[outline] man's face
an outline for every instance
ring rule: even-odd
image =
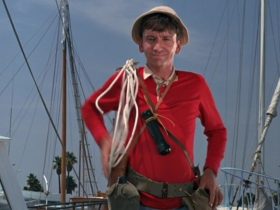
[[[144,30],[143,35],[142,41],[139,45],[139,50],[145,54],[147,61],[147,65],[153,68],[159,68],[167,66],[165,65],[169,65],[173,66],[173,62],[174,60],[175,54],[179,53],[179,52],[181,48],[180,42],[181,41],[177,40],[177,36],[175,32],[169,31],[168,30],[160,32],[151,30]]]

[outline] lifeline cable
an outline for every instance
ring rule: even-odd
[[[3,4],[7,14],[9,20],[13,30],[15,36],[21,51],[30,74],[40,98],[44,108],[46,112],[51,124],[58,139],[61,144],[62,144],[62,142],[60,136],[49,111],[47,107],[46,103],[44,99],[37,83],[35,77],[33,73],[30,65],[28,61],[27,57],[20,40],[19,36],[17,32],[14,24],[7,6],[5,0],[2,0]]]

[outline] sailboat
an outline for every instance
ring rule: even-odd
[[[73,45],[69,8],[68,0],[61,0],[59,5],[57,2],[59,28],[56,32],[61,31],[62,36],[58,34],[57,40],[61,39],[62,59],[61,66],[62,70],[61,89],[61,104],[59,114],[61,111],[61,121],[59,118],[55,119],[56,113],[51,111],[54,101],[48,106],[33,72],[27,56],[16,29],[5,1],[3,3],[10,21],[13,30],[32,79],[44,109],[49,119],[48,129],[53,128],[54,139],[60,143],[61,149],[61,154],[55,159],[59,162],[52,161],[57,164],[56,168],[59,173],[59,190],[60,200],[49,190],[48,180],[51,179],[52,173],[47,177],[43,176],[45,184],[45,192],[22,191],[24,198],[29,208],[45,208],[50,209],[73,208],[81,206],[89,206],[89,207],[106,205],[107,200],[104,193],[99,192],[92,161],[92,155],[89,148],[85,127],[80,114],[81,102],[81,94],[82,88],[75,61],[76,52]],[[78,169],[69,163],[69,154],[74,154],[67,152],[67,135],[69,135],[67,118],[68,90],[69,86],[67,80],[71,77],[74,102],[76,110],[76,115],[79,138],[79,152]],[[12,169],[6,173],[1,172],[1,182],[3,182],[5,196],[6,196],[11,208],[17,210],[23,210],[27,207],[20,201],[24,200],[18,198],[18,202],[15,201],[15,193],[11,193],[13,185],[5,184],[11,182],[16,182],[15,179],[8,180],[8,173],[13,175]],[[0,164],[2,169],[8,167],[7,163]],[[68,174],[74,170],[75,179]],[[71,195],[72,191],[77,187],[76,195]],[[72,164],[77,162],[75,156]],[[59,126],[61,129],[61,135],[58,130]],[[51,100],[55,97],[54,91]],[[17,197],[19,197],[19,191],[17,190]],[[68,187],[72,184],[72,190]],[[56,61],[58,68],[59,66],[58,61]],[[47,135],[52,135],[49,131]],[[71,76],[68,76],[68,70]],[[39,202],[31,202],[31,200],[35,201]],[[4,149],[1,144],[1,149]],[[57,82],[56,78],[53,80]],[[53,145],[56,147],[56,143]],[[15,203],[19,203],[17,206]],[[57,50],[57,55],[59,54]]]
[[[275,90],[266,112],[264,111],[265,105],[265,57],[266,59],[265,52],[265,24],[267,24],[266,17],[266,8],[269,2],[265,0],[260,0],[260,19],[259,40],[260,44],[259,63],[259,93],[258,97],[259,101],[258,120],[258,139],[256,149],[253,154],[252,163],[250,169],[248,170],[240,168],[230,167],[226,167],[222,168],[225,178],[224,190],[225,196],[225,203],[223,209],[241,209],[264,210],[276,210],[280,209],[280,181],[279,177],[273,177],[267,174],[265,170],[264,163],[265,156],[264,155],[264,146],[268,131],[273,119],[277,116],[277,109],[279,105],[280,95],[280,78],[275,86]]]
[[[191,40],[190,44],[191,52],[188,51],[188,46],[178,59],[178,66],[192,66],[195,62],[194,56],[198,57],[199,61],[195,61],[199,64],[194,65],[193,69],[200,71],[201,67],[202,61],[206,61],[205,69],[202,73],[206,76],[209,81],[215,95],[218,96],[218,103],[222,109],[222,113],[225,117],[225,120],[230,132],[229,145],[227,156],[220,174],[221,186],[224,190],[225,194],[225,202],[224,207],[227,209],[232,209],[237,208],[237,204],[240,199],[250,191],[243,191],[245,185],[244,180],[247,180],[249,174],[253,174],[252,176],[260,177],[264,175],[263,173],[255,172],[250,172],[251,162],[253,158],[258,139],[256,130],[258,119],[251,115],[255,110],[253,105],[257,102],[253,96],[256,91],[254,79],[255,79],[257,74],[250,69],[255,69],[254,56],[258,54],[256,48],[252,48],[250,44],[255,43],[255,39],[257,39],[257,30],[252,23],[258,22],[259,14],[255,15],[260,1],[212,1],[207,5],[200,5],[196,7],[194,6],[200,1],[193,0],[195,1],[175,1],[169,4],[182,11],[182,15],[186,22],[195,23],[193,27],[190,24]],[[47,168],[49,169],[55,156],[61,156],[60,144],[56,135],[50,124],[45,124],[45,112],[40,105],[38,110],[34,109],[35,105],[41,104],[41,102],[37,102],[36,98],[31,95],[20,93],[26,97],[37,103],[23,102],[15,102],[9,107],[13,107],[20,104],[21,108],[17,117],[15,110],[11,111],[12,115],[11,119],[20,119],[26,124],[34,119],[34,114],[39,112],[44,114],[41,114],[41,120],[35,121],[29,129],[21,130],[18,128],[19,120],[13,120],[11,135],[6,133],[0,132],[12,138],[18,143],[10,149],[20,151],[16,153],[32,153],[31,159],[27,159],[24,165],[19,162],[21,161],[13,161],[14,168],[18,170],[19,179],[26,179],[26,175],[20,170],[23,167],[32,172],[31,168],[46,168],[38,173],[37,173],[40,180],[44,183],[43,174],[45,174],[49,185],[49,193],[54,193],[57,189],[57,182],[55,178],[55,174],[51,175],[47,172]],[[61,98],[59,94],[55,95],[53,90],[53,95],[48,94],[52,88],[49,81],[53,81],[54,87],[59,89],[61,80],[56,80],[61,73],[62,66],[55,62],[48,62],[44,67],[43,64],[37,66],[34,61],[35,59],[41,61],[43,57],[50,59],[56,57],[56,61],[61,60],[61,55],[58,59],[55,55],[63,51],[52,47],[50,38],[44,46],[44,52],[36,56],[36,48],[29,48],[27,57],[30,62],[32,69],[45,69],[44,73],[40,74],[36,72],[39,83],[40,90],[45,90],[42,95],[48,99],[56,99]],[[56,19],[62,25],[62,14],[56,11],[56,15],[49,18],[40,25],[44,28],[39,35],[38,41],[33,39],[29,40],[36,47],[44,37],[52,32],[57,32],[57,36],[53,36],[53,42],[58,42],[54,45],[61,47],[61,35],[62,29],[57,27],[58,29],[51,27]],[[103,64],[107,62],[112,63],[117,62],[113,59],[116,59],[123,64],[120,60],[121,56],[120,55],[123,49],[117,45],[113,47],[103,44],[103,46],[98,48],[99,51],[104,51],[108,47],[107,55],[111,49],[115,55],[110,54],[106,59],[102,60]],[[108,30],[98,36],[94,33],[90,33],[88,29],[84,29],[83,34],[90,34],[90,39],[88,36],[84,35],[81,41],[88,48],[95,48],[96,43],[101,41],[105,33],[108,33]],[[50,111],[51,109],[52,116],[55,116],[54,121],[55,127],[59,128],[58,136],[61,136],[60,132],[61,128],[58,122],[60,122],[61,112],[60,108],[61,100],[57,103],[47,100],[47,106]],[[274,59],[277,63],[279,60],[279,47],[278,49],[279,43],[277,36],[277,30],[275,28],[269,32],[276,32],[275,39],[271,37],[268,41],[276,48],[276,56],[270,54],[269,58]],[[73,148],[81,148],[89,144],[87,143],[75,144],[71,140],[71,138],[78,139],[83,139],[74,132],[74,126],[69,129],[72,135],[68,135],[67,146],[73,144]],[[55,150],[56,153],[50,152],[45,156],[46,164],[43,161],[38,165],[31,167],[29,163],[34,162],[32,159],[37,159],[44,149],[51,151],[50,148],[60,148]],[[269,100],[272,96],[271,90],[274,90],[276,86],[279,74],[272,74],[273,71],[278,71],[275,69],[270,69],[269,73],[272,78],[267,86],[270,86],[270,91],[266,95]],[[25,93],[31,90],[34,94],[34,90],[28,86],[34,87],[34,83],[32,81],[26,82],[25,86],[20,86],[21,79],[18,79],[13,83],[17,83],[16,89],[20,91],[24,90]],[[69,48],[67,44],[67,50],[74,54],[72,55],[78,58],[76,65],[82,63],[75,48],[74,41]],[[266,2],[270,3],[270,10],[275,10],[278,15],[279,1],[266,0]],[[276,167],[275,171],[277,171],[277,161],[270,161],[265,157],[265,167]],[[75,192],[78,196],[76,197],[81,199],[87,195],[96,194],[97,190],[93,193],[85,193],[81,186],[80,192]],[[106,74],[105,69],[98,66],[92,68],[105,70],[100,72],[93,73],[99,76],[97,80],[103,80],[101,75]],[[40,136],[32,137],[36,140],[30,143],[31,136],[28,135],[31,129],[36,132],[40,133]],[[246,29],[252,31],[249,40],[245,38],[240,31]],[[246,26],[244,18],[245,14],[254,18],[254,22],[248,21]],[[48,138],[43,137],[42,132],[42,128],[34,127],[40,124],[45,128]],[[111,10],[102,10],[103,15],[101,19],[110,18],[110,14],[104,11],[113,11]],[[135,49],[130,51],[123,47],[127,51],[125,56],[136,57],[133,53]],[[20,69],[13,72],[11,68],[6,68],[15,74],[20,75],[16,78],[22,78]],[[278,22],[268,21],[270,23],[274,26],[279,26],[279,17],[276,14],[276,19]],[[17,101],[12,98],[13,94],[8,94],[7,98],[1,95],[1,99],[11,99],[11,101]],[[76,81],[78,81],[78,85],[80,81],[88,81],[89,76],[81,79],[80,74]],[[206,18],[213,20],[209,27],[202,23],[206,22]],[[70,31],[69,32],[70,36],[66,35],[66,40],[72,36],[71,27],[71,22],[68,22]],[[219,28],[216,33],[214,29],[223,24],[229,28],[223,29]],[[252,182],[246,190],[250,190],[256,187],[253,181],[250,179]],[[68,116],[69,122],[74,122],[78,117]],[[252,135],[242,134],[244,128],[254,134]],[[234,86],[234,93],[232,93],[227,89],[228,85]],[[229,60],[228,57],[233,57],[234,61],[228,62],[225,66],[223,61]],[[277,118],[272,122],[272,126],[278,125],[279,122]],[[129,25],[126,20],[123,24],[113,24],[118,25],[118,27]],[[270,151],[262,150],[261,154],[270,155]],[[268,136],[267,141],[270,145],[272,142],[271,136]],[[24,69],[24,75],[30,76],[28,70]],[[116,8],[118,15],[122,14],[123,10],[117,10],[120,8]],[[246,62],[252,62],[251,66],[242,65]],[[274,148],[279,151],[280,148],[274,142]],[[228,18],[223,14],[224,10],[228,11]],[[197,39],[206,40],[207,44],[202,41],[202,45]],[[236,51],[238,55],[236,59],[232,53]],[[273,178],[271,181],[274,182],[275,180],[272,176],[265,175],[265,177]],[[226,38],[233,40],[233,44],[229,42],[228,43]],[[232,54],[222,51],[227,48]],[[203,34],[207,34],[207,38],[199,37]],[[26,43],[23,49],[28,49],[28,43]],[[87,156],[97,157],[95,154],[88,154]],[[80,179],[84,180],[86,184],[88,181],[86,177]],[[130,14],[130,12],[125,11],[127,15],[125,21]],[[53,71],[54,67],[58,67],[59,71]],[[112,66],[106,66],[105,68],[112,70]],[[9,81],[10,77],[5,77],[5,82]],[[146,4],[147,2],[141,1],[141,6]],[[29,38],[33,32],[30,27]],[[246,95],[245,103],[241,97]],[[246,125],[250,123],[253,124],[253,128]],[[124,35],[125,42],[126,44],[128,38]],[[204,55],[209,52],[209,59]],[[27,145],[34,150],[27,150]],[[252,194],[248,194],[249,196],[248,201],[250,201]],[[89,85],[91,90],[94,89],[93,85]],[[239,112],[237,117],[232,114]],[[97,13],[97,17],[100,17],[98,11],[94,11]],[[247,44],[245,48],[240,43]],[[1,77],[0,78],[1,82],[0,85],[4,83]],[[97,149],[88,149],[94,151],[97,153]],[[271,158],[277,159],[276,154]],[[10,37],[14,37],[14,34],[10,33]],[[88,59],[92,59],[93,55],[90,55]],[[20,64],[18,66],[26,66],[26,64]],[[46,199],[44,193],[41,198]],[[198,136],[198,140],[203,139],[202,137]],[[101,172],[100,175],[96,178],[101,178],[102,174]],[[94,43],[89,44],[88,39]],[[242,89],[245,84],[247,89]],[[83,21],[77,23],[83,25]],[[96,39],[99,41],[93,42],[92,40]],[[112,44],[112,40],[108,40],[110,44]],[[218,48],[223,44],[224,48]],[[95,55],[97,60],[101,58]],[[14,138],[13,138],[16,132],[18,135]],[[50,139],[56,139],[55,143]],[[139,11],[142,10],[137,3],[136,5],[140,8]],[[205,10],[197,9],[204,7]],[[2,118],[5,113],[1,112]],[[248,52],[251,48],[253,52]],[[48,73],[53,73],[51,77]],[[227,108],[230,104],[232,108]],[[255,194],[255,189],[251,192]],[[86,13],[85,8],[82,12]],[[238,191],[235,189],[240,186]],[[212,37],[214,37],[214,41],[212,42]],[[217,49],[218,52],[212,52]],[[74,73],[76,68],[74,64]],[[227,91],[228,94],[222,94]],[[70,103],[71,106],[76,103]],[[28,112],[27,110],[32,110],[32,112]],[[246,141],[250,139],[253,142]],[[219,78],[224,75],[223,79]],[[58,111],[54,110],[59,107]],[[128,1],[127,5],[131,5]],[[59,4],[56,8],[60,8]],[[112,9],[112,5],[108,6]],[[239,21],[243,18],[243,22]],[[202,58],[198,56],[202,54]],[[225,69],[229,69],[227,73]],[[10,93],[14,93],[12,89]],[[80,97],[84,97],[82,93]],[[25,145],[21,143],[25,141]],[[201,151],[200,147],[197,151]],[[200,165],[204,165],[202,161]],[[53,169],[51,173],[55,173]],[[95,169],[94,172],[99,173]],[[199,19],[200,15],[203,18]],[[68,110],[73,107],[68,107]],[[198,34],[196,30],[200,31]],[[261,129],[264,127],[260,125]],[[50,127],[51,132],[48,131]],[[46,162],[50,160],[51,163]],[[239,209],[244,207],[242,205]],[[102,57],[106,58],[103,54]],[[226,108],[223,107],[224,103]],[[45,52],[51,52],[48,54]],[[137,59],[141,61],[141,58]],[[1,86],[1,92],[3,87]],[[8,113],[10,111],[4,111]],[[267,145],[265,148],[269,148]],[[275,151],[271,151],[273,154]],[[226,188],[225,184],[228,184]],[[48,5],[43,6],[48,7]],[[246,55],[252,53],[248,56]],[[113,62],[108,62],[109,60]],[[3,72],[1,68],[1,73]],[[48,81],[48,83],[43,82]]]

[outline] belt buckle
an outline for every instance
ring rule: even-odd
[[[167,183],[163,183],[162,186],[161,192],[162,194],[162,198],[167,198],[168,194],[168,184]]]

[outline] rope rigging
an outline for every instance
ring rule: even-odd
[[[112,146],[110,156],[110,169],[116,166],[122,159],[127,152],[128,148],[129,148],[135,133],[136,128],[139,114],[138,107],[136,101],[136,97],[138,90],[139,85],[137,75],[136,62],[132,59],[128,59],[126,63],[118,73],[116,77],[109,86],[104,92],[100,94],[96,101],[96,106],[100,113],[103,114],[103,110],[99,106],[99,101],[113,86],[117,81],[120,77],[122,80],[122,85],[120,99],[118,109],[116,115],[116,121],[113,133],[112,142]],[[129,126],[128,125],[130,114],[133,108],[135,108],[135,117],[131,135],[126,145],[126,141],[127,139]]]
[[[56,127],[53,121],[49,111],[46,105],[46,103],[44,99],[37,83],[34,75],[30,65],[28,59],[24,50],[18,34],[14,24],[7,6],[5,0],[2,0],[4,6],[9,20],[13,30],[15,36],[19,46],[22,54],[24,58],[26,64],[28,68],[30,75],[38,93],[41,101],[46,112],[48,116],[52,126],[56,134],[58,139],[60,142],[61,144],[61,139]]]
[[[16,77],[16,76],[20,71],[24,64],[26,65],[31,76],[32,80],[35,85],[35,88],[43,105],[44,109],[46,112],[49,120],[49,124],[53,129],[55,133],[56,137],[56,140],[57,138],[61,144],[61,140],[60,135],[57,129],[57,125],[52,118],[52,116],[51,112],[48,108],[45,100],[44,99],[38,83],[37,82],[34,75],[33,71],[29,62],[29,57],[38,46],[42,39],[46,36],[47,32],[55,19],[57,19],[58,14],[55,17],[51,22],[51,23],[47,25],[47,30],[40,38],[40,39],[32,50],[30,54],[27,56],[22,43],[11,16],[7,6],[5,0],[2,0],[9,20],[11,25],[18,44],[20,48],[20,52],[23,56],[24,58],[24,62],[20,68],[13,76],[11,80]],[[72,41],[70,37],[70,33],[69,32],[66,36],[69,46],[69,53],[70,51],[72,57],[70,62],[74,62],[74,57],[73,59],[74,52],[73,45]],[[98,187],[95,178],[93,168],[91,160],[90,163],[87,163],[88,167],[86,168],[92,168],[92,172],[91,173],[93,174],[94,180],[90,180],[91,183],[95,183],[95,188],[98,192]],[[76,177],[78,178],[79,183],[83,189],[83,193],[87,194],[85,190],[83,185],[79,179],[79,176],[77,172],[73,169]],[[73,84],[78,85],[78,80],[80,85],[82,85],[81,84],[79,76],[76,77],[79,79],[72,80]],[[72,72],[73,72],[77,73],[75,64],[73,64],[72,68]],[[47,157],[45,152],[44,162],[43,173],[44,171]],[[84,151],[88,154],[87,157],[90,157],[89,152],[90,154],[89,149],[84,148]],[[49,133],[47,136],[46,145],[46,149],[45,151],[46,153],[47,149],[48,140],[49,138]],[[1,93],[8,87],[9,83],[5,86],[5,88],[1,92]],[[92,187],[91,191],[94,195],[94,191]],[[57,62],[54,62],[56,63],[54,67],[55,69]],[[57,48],[56,51],[55,55],[57,55]],[[81,119],[81,116],[76,118]],[[54,96],[52,92],[52,94],[52,99]],[[60,121],[58,117],[57,122]],[[53,107],[52,103],[50,107]],[[88,175],[89,178],[92,175]],[[77,96],[76,92],[74,95]],[[85,128],[84,130],[83,128],[84,132],[85,134]],[[88,147],[88,144],[86,143],[87,147]]]

